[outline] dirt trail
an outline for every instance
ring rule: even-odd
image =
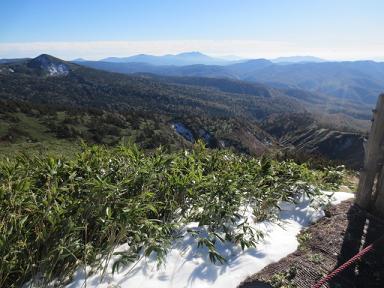
[[[238,288],[262,288],[266,287],[309,288],[325,275],[329,273],[356,254],[363,243],[370,244],[384,233],[384,225],[383,221],[372,216],[367,215],[354,205],[352,200],[348,200],[330,208],[323,219],[300,233],[298,237],[300,246],[298,250],[279,261],[266,267],[258,273],[250,277],[240,284]],[[366,288],[384,288],[384,246],[370,253],[354,266],[340,274],[332,282],[322,287],[347,288],[361,287]]]

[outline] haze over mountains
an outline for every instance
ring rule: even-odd
[[[121,63],[144,63],[154,65],[166,65],[183,66],[199,64],[210,65],[227,65],[249,61],[250,59],[243,58],[233,55],[218,57],[214,57],[206,55],[200,52],[195,51],[193,52],[185,52],[174,55],[170,54],[159,56],[144,54],[140,54],[127,57],[109,57],[98,60],[102,62]],[[326,60],[317,57],[309,56],[290,56],[288,57],[279,57],[274,59],[270,59],[271,62],[280,64],[320,62],[325,62]],[[72,60],[75,62],[78,61],[87,61],[87,60],[80,58]]]
[[[272,62],[277,63],[283,63],[281,64],[288,63],[299,63],[318,62],[325,62],[326,60],[317,57],[311,56],[289,56],[287,57],[280,57],[273,59],[271,59]]]
[[[230,60],[219,58],[211,57],[206,55],[199,52],[187,52],[178,54],[175,55],[169,54],[162,56],[158,56],[143,54],[136,55],[128,57],[121,57],[123,58],[115,57],[110,57],[99,60],[103,62],[124,63],[134,63],[136,62],[141,63],[145,63],[153,65],[170,65],[181,66],[198,64],[213,65],[226,65],[235,62]]]
[[[150,73],[160,75],[183,77],[197,77],[226,78],[266,84],[276,88],[293,89],[301,89],[330,96],[336,97],[342,100],[371,105],[375,103],[377,96],[384,88],[384,84],[382,80],[384,76],[384,63],[371,61],[346,61],[340,62],[324,61],[318,58],[309,56],[280,58],[271,61],[265,59],[243,60],[235,62],[222,60],[220,65],[208,64],[219,60],[197,52],[174,55],[159,56],[141,55],[125,58],[109,58],[102,61],[77,61],[82,65],[107,71],[129,74],[136,73]],[[188,61],[193,58],[194,65],[185,65]]]

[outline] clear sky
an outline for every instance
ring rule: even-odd
[[[139,53],[163,54],[197,50],[212,55],[236,55],[244,57],[263,58],[297,55],[311,55],[331,59],[371,59],[384,60],[384,0],[212,0],[23,0],[0,0],[0,58],[32,56],[42,53],[49,53],[65,59],[80,57],[96,59],[108,56],[127,56]]]

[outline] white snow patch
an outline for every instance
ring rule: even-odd
[[[175,243],[166,258],[166,266],[157,269],[157,265],[153,258],[142,259],[133,266],[128,267],[118,273],[111,274],[112,259],[105,275],[101,277],[101,272],[88,277],[85,287],[85,275],[83,270],[79,269],[75,275],[73,282],[66,287],[68,288],[93,287],[108,288],[117,287],[126,288],[130,287],[151,288],[194,287],[198,288],[213,287],[227,288],[236,287],[248,276],[256,273],[266,266],[281,259],[296,250],[298,246],[296,235],[305,227],[322,217],[324,213],[311,207],[308,199],[302,198],[297,205],[285,203],[280,203],[281,210],[280,218],[283,222],[279,224],[267,221],[260,223],[253,223],[251,211],[246,213],[254,227],[267,233],[266,239],[256,247],[242,251],[237,247],[229,243],[218,247],[219,252],[226,256],[228,262],[223,265],[216,265],[210,262],[205,249],[198,249],[194,239],[188,236]],[[332,198],[332,204],[336,204],[353,197],[353,194],[344,192],[336,192]],[[122,246],[118,250],[123,250],[128,247]],[[324,192],[329,196],[332,192]],[[195,226],[195,222],[187,226]]]
[[[68,75],[69,71],[68,67],[66,65],[62,64],[56,64],[52,63],[47,66],[47,70],[50,76],[64,76]]]

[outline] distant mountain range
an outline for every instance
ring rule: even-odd
[[[85,66],[102,70],[127,74],[138,73],[149,73],[161,75],[183,77],[196,77],[227,78],[241,80],[251,82],[263,83],[277,88],[294,89],[300,89],[323,94],[341,99],[343,101],[351,101],[371,105],[375,103],[378,95],[384,91],[384,62],[365,61],[323,62],[320,59],[311,57],[294,57],[289,59],[283,58],[275,59],[278,63],[263,59],[248,60],[244,62],[231,63],[226,65],[209,65],[199,64],[179,66],[173,65],[157,65],[141,62],[131,62],[125,63],[117,62],[93,61],[88,61],[74,62]],[[310,62],[303,61],[298,63],[289,63],[289,61],[296,61],[301,60],[314,60]],[[143,59],[137,56],[136,61]]]
[[[326,60],[317,57],[309,56],[292,56],[290,57],[280,57],[273,59],[271,59],[272,62],[277,63],[282,63],[280,64],[289,63],[308,63],[312,62],[317,63],[322,62],[326,62]]]
[[[241,115],[253,120],[262,119],[272,113],[286,111],[290,108],[305,112],[304,107],[294,98],[277,89],[271,89],[265,86],[218,79],[218,83],[211,83],[203,84],[200,78],[194,83],[183,82],[164,78],[160,79],[155,75],[126,75],[98,70],[67,62],[49,55],[44,54],[32,59],[25,60],[0,65],[1,98],[29,101],[42,104],[58,104],[66,106],[83,106],[99,108],[127,109],[131,108],[179,114],[188,111],[202,112],[217,116],[232,116]]]
[[[178,54],[175,55],[169,54],[161,56],[158,56],[143,54],[136,55],[128,57],[110,57],[99,60],[103,62],[120,63],[144,63],[154,65],[167,65],[182,66],[198,64],[211,65],[226,65],[240,61],[238,60],[230,60],[222,58],[216,58],[208,56],[199,52],[187,52]]]
[[[229,55],[220,57],[212,57],[199,52],[184,52],[176,55],[170,54],[159,56],[144,54],[140,54],[127,57],[110,57],[98,60],[102,62],[121,63],[144,63],[152,65],[164,65],[183,66],[200,64],[207,65],[226,65],[244,62],[250,60],[233,55]],[[323,59],[311,56],[293,56],[289,57],[281,57],[269,60],[272,62],[280,64],[293,63],[297,63],[326,62]],[[75,62],[86,61],[85,59],[80,58],[73,60]]]

